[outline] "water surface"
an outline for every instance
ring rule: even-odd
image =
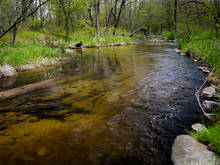
[[[17,78],[9,80],[0,80],[0,89],[4,90],[54,77],[62,77],[62,79],[54,82],[49,87],[31,92],[11,99],[0,102],[0,164],[5,165],[15,164],[30,165],[61,165],[65,164],[82,165],[166,165],[172,164],[170,159],[171,147],[174,138],[189,128],[191,124],[199,121],[198,112],[198,106],[194,95],[195,91],[202,83],[204,76],[197,68],[198,66],[189,59],[176,54],[174,49],[175,45],[140,43],[134,46],[96,49],[91,49],[76,53],[71,62],[62,65],[20,73]]]

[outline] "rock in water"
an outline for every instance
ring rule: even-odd
[[[172,149],[172,153],[171,158],[174,164],[175,165],[213,165],[211,164],[219,165],[220,161],[220,159],[212,152],[207,149],[207,146],[204,145],[196,141],[195,139],[188,135],[179,135],[175,140]]]
[[[202,91],[202,95],[203,95],[210,98],[210,97],[214,97],[216,94],[216,86],[212,85],[212,86],[206,88]]]
[[[75,44],[70,44],[70,46],[69,44],[67,48],[71,49],[75,49]]]
[[[194,124],[191,126],[192,130],[196,131],[197,132],[204,130],[207,130],[207,128],[201,124],[199,123],[195,123],[197,124]]]
[[[15,69],[16,68],[14,68],[9,65],[3,65],[5,66],[1,66],[0,69],[0,78],[4,78],[13,77],[17,75],[17,73]]]
[[[181,51],[177,48],[175,49],[176,53],[181,53]]]
[[[128,44],[124,42],[119,43],[122,45],[120,46],[126,46]]]

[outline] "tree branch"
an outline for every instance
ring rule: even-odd
[[[12,25],[6,30],[1,34],[0,33],[0,38],[1,38],[5,35],[16,26],[20,23],[25,20],[29,17],[33,15],[39,8],[49,1],[49,0],[44,1],[44,2],[39,5],[31,12],[27,15],[25,17],[25,14],[33,2],[33,0],[31,0],[31,1],[27,7],[26,7],[24,11],[16,20],[13,24],[14,25]]]

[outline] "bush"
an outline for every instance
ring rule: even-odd
[[[163,32],[163,34],[161,34],[169,40],[175,40],[176,38],[176,33],[174,32]]]

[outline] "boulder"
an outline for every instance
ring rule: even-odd
[[[52,44],[53,47],[60,47],[61,43],[61,41],[53,41]]]
[[[67,48],[71,49],[75,49],[76,48],[74,43],[73,43],[69,45],[68,46]]]
[[[97,49],[98,48],[103,46],[100,44],[96,44]]]
[[[126,46],[128,44],[124,42],[119,43],[122,45],[120,46]]]
[[[205,67],[199,67],[197,68],[201,70],[205,73],[210,73],[209,69]]]
[[[180,53],[181,51],[177,48],[175,49],[176,53]]]
[[[83,48],[90,48],[89,44],[85,44],[84,43]]]
[[[210,111],[214,108],[218,106],[220,106],[220,103],[213,101],[205,100],[204,102],[203,100],[203,105],[204,109]]]
[[[121,46],[121,44],[119,43],[114,43],[113,46]]]
[[[208,87],[204,89],[203,88],[202,95],[204,95],[206,97],[210,98],[215,96],[217,92],[216,91],[216,86],[212,85],[213,86]]]
[[[70,46],[69,44],[67,48],[72,49],[78,49],[82,48],[82,41],[79,42],[73,43],[70,44]]]
[[[74,51],[68,48],[68,49],[65,50],[65,53],[73,53]]]
[[[16,69],[12,67],[9,65],[3,65],[5,66],[1,66],[0,69],[0,78],[4,78],[13,77],[17,75]]]
[[[220,159],[212,152],[207,149],[207,146],[204,145],[200,143],[190,136],[188,135],[181,135],[176,138],[172,147],[172,151],[171,158],[173,162],[174,165],[213,165],[211,164],[219,165],[220,161],[219,162]]]
[[[207,128],[201,124],[199,123],[195,123],[197,124],[193,124],[191,127],[193,131],[198,132],[203,130],[207,130]]]
[[[179,54],[182,56],[186,56],[186,53],[182,52]]]

